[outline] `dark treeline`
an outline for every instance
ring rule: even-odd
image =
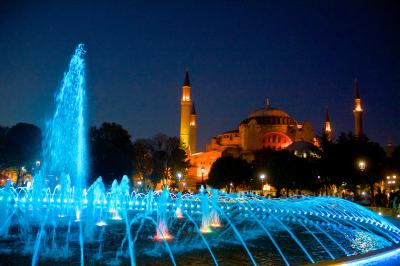
[[[150,139],[138,139],[134,142],[131,141],[131,137],[127,131],[120,125],[115,123],[104,123],[99,127],[92,127],[89,134],[90,160],[90,168],[89,183],[93,182],[96,177],[101,176],[104,182],[109,184],[115,179],[120,179],[123,175],[134,176],[143,182],[143,188],[151,187],[163,180],[170,178],[174,178],[178,172],[184,173],[189,165],[186,161],[186,155],[180,144],[179,138],[175,137],[169,137],[163,134],[158,134]]]
[[[254,153],[254,158],[250,163],[244,159],[229,157],[221,157],[212,166],[207,183],[216,188],[225,188],[229,191],[239,189],[261,189],[260,173],[265,173],[267,177],[265,181],[277,189],[278,194],[287,194],[291,191],[306,190],[326,194],[332,194],[335,188],[341,187],[357,194],[362,190],[369,192],[372,196],[378,190],[375,186],[377,182],[384,180],[386,176],[400,173],[400,145],[388,156],[379,144],[371,141],[364,136],[358,138],[351,134],[342,134],[334,141],[330,141],[323,133],[319,139],[320,145],[305,158],[298,157],[286,150],[277,151],[269,150],[260,150]],[[99,127],[91,127],[88,133],[89,151],[89,179],[88,184],[92,183],[97,177],[101,176],[106,184],[110,184],[115,179],[119,179],[124,175],[135,176],[136,180],[141,180],[144,188],[151,187],[160,182],[175,178],[179,172],[184,175],[189,165],[187,161],[185,152],[180,145],[179,138],[159,134],[149,139],[138,139],[133,141],[127,130],[117,123],[104,123]],[[41,161],[42,134],[40,128],[31,124],[19,123],[11,127],[0,127],[0,170],[10,168],[21,169],[22,167],[29,172],[37,161]],[[365,162],[365,169],[360,169],[359,161]],[[397,183],[394,188],[399,188]]]
[[[15,167],[19,168],[23,166],[29,167],[35,165],[36,161],[41,159],[42,134],[40,128],[34,125],[25,123],[18,123],[10,128],[6,127],[0,126],[0,169]]]
[[[161,180],[167,179],[176,176],[177,171],[184,174],[188,166],[185,152],[180,145],[179,138],[175,137],[170,137],[163,134],[158,134],[152,138],[148,139],[139,139],[133,142],[127,130],[120,125],[115,123],[104,123],[99,127],[93,127],[89,129],[88,134],[89,156],[89,163],[88,184],[91,184],[97,177],[101,176],[104,183],[109,185],[115,179],[120,180],[123,175],[134,176],[143,181],[143,188],[153,186]],[[22,168],[29,173],[34,174],[38,168],[35,168],[37,161],[42,161],[42,134],[40,128],[32,124],[18,123],[10,128],[0,126],[0,171],[9,168],[14,168],[18,170]]]
[[[261,189],[261,181],[259,177],[263,172],[267,176],[266,181],[277,189],[278,196],[282,193],[288,194],[290,190],[296,193],[300,190],[307,190],[320,194],[332,195],[335,187],[340,187],[352,192],[356,195],[362,190],[369,192],[373,197],[378,188],[374,187],[376,183],[385,179],[389,175],[400,172],[400,146],[396,147],[391,155],[387,156],[383,148],[377,143],[370,141],[366,136],[356,137],[351,134],[342,133],[336,141],[331,141],[324,135],[320,136],[320,148],[313,151],[305,158],[299,157],[286,150],[277,151],[266,149],[255,152],[253,161],[249,163],[241,158],[221,157],[213,164],[209,176],[208,184],[217,188],[235,189],[239,187],[243,189]],[[365,162],[365,168],[360,166],[360,162]]]

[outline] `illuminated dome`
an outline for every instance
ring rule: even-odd
[[[257,123],[257,124],[272,125],[295,125],[297,124],[295,120],[290,117],[287,113],[280,109],[274,108],[272,108],[268,100],[266,106],[250,113],[246,119],[241,122],[241,124],[248,124],[251,120],[255,119]]]
[[[249,114],[248,118],[263,117],[289,117],[287,113],[279,109],[270,107],[271,106],[268,106],[264,108],[261,108]]]

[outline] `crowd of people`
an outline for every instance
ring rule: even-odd
[[[392,208],[393,212],[393,214],[397,214],[400,213],[400,203],[399,199],[400,195],[400,190],[398,190],[394,192],[389,192],[385,190],[384,191],[378,190],[378,192],[375,196],[375,203],[376,207],[379,207]]]

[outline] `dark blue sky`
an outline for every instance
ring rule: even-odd
[[[198,1],[163,1],[157,2],[141,1],[2,1],[0,7],[0,125],[11,125],[22,120],[43,126],[52,111],[52,98],[60,82],[74,48],[80,42],[86,43],[89,105],[89,124],[99,125],[103,121],[115,121],[127,128],[134,139],[141,137],[149,137],[159,132],[178,136],[179,126],[181,86],[185,68],[190,70],[192,90],[198,113],[198,146],[201,150],[210,137],[224,131],[236,128],[248,113],[264,105],[265,98],[269,97],[273,106],[283,109],[299,122],[310,121],[316,132],[322,127],[326,105],[330,110],[331,118],[336,135],[341,131],[353,131],[353,79],[358,76],[364,110],[365,132],[370,138],[383,144],[392,139],[397,145],[400,141],[400,5],[398,1]]]

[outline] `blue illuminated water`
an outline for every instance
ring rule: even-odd
[[[400,242],[400,229],[373,212],[351,202],[339,198],[319,197],[307,197],[288,199],[268,199],[249,194],[228,194],[202,188],[199,194],[174,194],[167,190],[139,193],[134,191],[127,176],[122,177],[120,182],[114,181],[110,188],[105,187],[100,177],[89,187],[85,187],[87,157],[85,115],[85,66],[83,45],[79,45],[75,51],[56,97],[56,110],[47,128],[44,144],[44,163],[42,172],[34,177],[33,187],[13,188],[9,182],[0,191],[0,249],[1,263],[8,265],[137,265],[298,265],[340,258],[392,246]]]
[[[85,62],[83,57],[85,53],[83,44],[79,44],[71,60],[55,99],[56,107],[53,118],[48,123],[46,129],[44,143],[42,176],[50,182],[49,186],[56,184],[53,176],[69,175],[70,181],[67,176],[64,179],[64,190],[68,188],[68,183],[71,182],[71,187],[78,191],[82,191],[87,175],[87,132],[85,123],[86,103],[85,80]]]
[[[267,199],[245,194],[227,194],[215,191],[199,194],[174,194],[165,190],[146,193],[137,193],[124,187],[128,182],[128,178],[124,177],[120,184],[115,183],[109,191],[105,191],[100,178],[82,196],[82,207],[78,215],[73,196],[64,196],[59,189],[54,193],[49,191],[41,198],[34,198],[31,190],[9,188],[1,190],[0,203],[9,212],[2,222],[2,229],[7,223],[7,231],[2,230],[0,245],[1,251],[9,254],[22,253],[29,257],[33,255],[41,231],[37,262],[55,261],[62,265],[81,263],[81,252],[83,252],[83,264],[151,264],[154,260],[161,264],[179,264],[183,262],[187,265],[222,264],[226,262],[235,262],[240,265],[256,264],[275,265],[296,265],[328,260],[349,256],[387,247],[399,242],[400,238],[400,230],[376,214],[354,203],[338,198],[307,197],[296,199]],[[81,251],[80,239],[81,231],[83,227],[84,244]],[[211,222],[217,216],[218,223]],[[210,216],[204,217],[205,210]]]

